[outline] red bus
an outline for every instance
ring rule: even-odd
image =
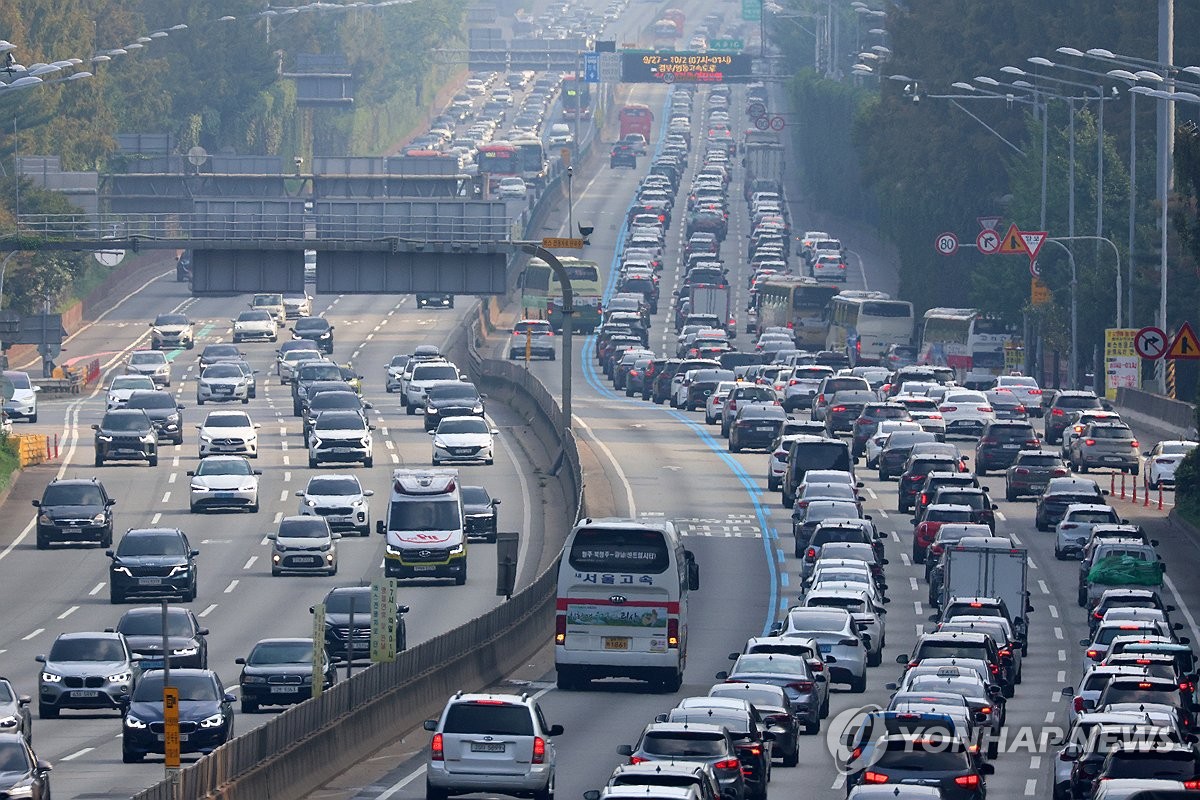
[[[498,184],[501,178],[512,176],[521,177],[523,173],[523,163],[518,150],[513,144],[505,141],[495,141],[491,143],[479,146],[476,155],[476,163],[480,174],[487,176],[489,186],[493,188]]]
[[[648,143],[651,139],[651,129],[654,116],[648,105],[632,103],[624,106],[619,112],[620,130],[620,137],[623,141],[627,135],[633,133],[642,134]]]

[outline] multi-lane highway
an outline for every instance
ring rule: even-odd
[[[765,453],[732,454],[699,413],[687,413],[629,398],[613,390],[595,364],[593,340],[579,341],[574,379],[576,428],[600,457],[613,490],[617,513],[672,517],[702,566],[702,589],[692,596],[689,657],[684,686],[676,695],[650,694],[640,687],[617,684],[581,693],[553,689],[552,657],[546,656],[517,676],[539,691],[549,721],[564,723],[568,731],[558,739],[558,795],[567,799],[603,785],[613,767],[623,760],[613,752],[617,745],[634,742],[642,727],[685,696],[706,694],[716,672],[728,667],[727,654],[740,649],[747,637],[762,634],[797,597],[799,567],[791,552],[790,512],[780,507],[778,494],[766,492]],[[1049,797],[1053,749],[1044,745],[1046,732],[1067,722],[1060,688],[1079,679],[1079,639],[1087,634],[1083,611],[1075,603],[1075,564],[1053,559],[1053,535],[1034,530],[1032,501],[1001,502],[997,529],[1029,549],[1033,612],[1023,682],[1008,704],[1008,751],[1001,754],[987,783],[990,796],[1002,798]],[[830,716],[820,735],[805,740],[799,767],[773,770],[772,796],[840,797],[845,792],[825,740],[840,713],[870,704],[885,706],[891,693],[884,686],[900,674],[894,657],[908,652],[920,631],[931,629],[922,567],[910,563],[911,517],[897,512],[896,482],[881,482],[864,470],[866,511],[887,534],[888,584],[887,646],[882,665],[869,671],[867,693],[857,695],[835,688]],[[415,798],[423,796],[423,749],[429,735],[416,731],[357,771],[353,770],[312,797]],[[607,266],[620,249],[626,213],[642,173],[601,168],[577,195],[574,218],[596,223],[589,256]],[[887,249],[874,242],[846,238],[853,266],[847,287],[896,291],[896,266],[882,259]],[[1162,540],[1160,551],[1174,572],[1196,557],[1195,545],[1167,527],[1161,512],[1113,499],[1121,514],[1146,526]],[[746,268],[737,258],[748,229],[744,206],[736,196],[731,202],[731,231],[723,249],[741,309],[745,303]],[[1192,609],[1200,609],[1200,592],[1176,573],[1164,588],[1192,639],[1199,638]],[[661,288],[664,301],[682,276],[678,266],[684,214],[680,200],[668,242]],[[675,342],[665,301],[651,332],[651,347],[673,355]],[[800,209],[816,206],[794,179],[789,184],[795,230],[808,227]],[[557,363],[536,363],[529,366],[547,386],[558,387],[561,375]],[[641,87],[631,98],[661,109],[666,91]],[[996,500],[1004,497],[1003,477],[982,478]],[[974,440],[959,440],[963,453],[973,453]],[[681,186],[687,187],[698,158],[694,157]],[[1141,430],[1143,447],[1154,441],[1151,431]],[[840,232],[828,217],[822,226],[837,236]],[[1107,489],[1108,475],[1092,475]]]

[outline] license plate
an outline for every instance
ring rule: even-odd
[[[163,584],[163,579],[159,577],[140,577],[138,580],[138,585],[143,586],[159,586]]]
[[[771,426],[759,426],[755,429],[760,432],[771,432],[774,428]]]
[[[160,658],[153,659],[144,659],[140,660],[139,665],[143,670],[150,669],[161,669],[164,664],[164,660]]]
[[[291,558],[290,560],[293,564],[302,565],[318,564],[318,558],[314,556],[301,556]]]
[[[1103,460],[1109,462],[1119,462],[1123,460],[1118,456],[1105,456]]]
[[[820,654],[829,654],[832,649],[832,645],[824,644],[819,644],[818,646]]]
[[[420,572],[431,572],[436,570],[436,567],[432,565],[417,565],[413,567],[413,571]]]
[[[609,650],[629,650],[629,639],[625,637],[604,637],[604,649]]]
[[[300,686],[273,686],[270,690],[274,693],[298,693],[300,689]]]
[[[472,752],[480,752],[501,753],[505,752],[505,743],[481,742],[471,742],[471,748]]]
[[[94,698],[99,696],[99,690],[74,690],[69,693],[72,698]]]
[[[470,448],[455,448],[454,453],[458,455],[468,455],[472,452]]]
[[[213,494],[218,498],[231,498],[235,496],[237,492],[230,490],[226,491],[217,491]]]
[[[222,387],[218,386],[220,387],[216,387],[216,392],[219,394],[231,394],[233,390],[232,387]]]
[[[184,742],[188,741],[189,734],[181,733],[179,737],[180,742]],[[165,740],[165,734],[159,733],[161,734],[157,734],[157,739],[161,742]]]
[[[1019,445],[1014,443],[1012,444],[1003,444],[1002,447],[1004,449],[1016,449],[1020,446]]]

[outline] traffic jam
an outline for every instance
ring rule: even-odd
[[[631,782],[691,788],[701,797],[764,798],[774,768],[828,757],[814,736],[831,723],[831,699],[839,728],[825,731],[847,797],[984,798],[989,777],[1020,737],[1046,760],[1035,794],[1058,800],[1125,796],[1140,789],[1200,789],[1195,729],[1196,659],[1164,580],[1165,566],[1152,537],[1112,506],[1109,487],[1130,479],[1144,491],[1173,485],[1174,467],[1196,442],[1141,443],[1111,404],[1089,392],[1044,390],[1020,373],[981,376],[922,361],[918,335],[881,348],[876,357],[801,343],[801,324],[769,325],[756,293],[771,284],[813,285],[845,278],[846,250],[825,231],[794,232],[782,182],[733,179],[755,126],[727,86],[704,89],[673,88],[649,170],[628,215],[616,276],[595,337],[595,360],[618,394],[672,407],[733,454],[763,452],[759,493],[791,513],[778,535],[794,559],[784,564],[795,598],[764,637],[750,635],[705,696],[688,697],[648,722],[639,739],[617,751],[627,759],[598,797],[618,797]],[[1060,614],[1085,633],[1074,656],[1059,652],[1055,713],[1035,731],[1010,729],[1007,710],[1017,702],[1045,705],[1045,697],[1022,697],[1023,663],[1039,645],[1030,630],[1038,614],[1062,636]],[[918,633],[888,625],[889,588],[905,582],[920,590]],[[1067,581],[1080,609],[1046,609],[1032,592],[1038,570],[1056,582]],[[735,345],[737,280],[745,280],[750,344]],[[1053,540],[1054,564],[1035,564],[1021,538],[1037,535]],[[666,353],[651,348],[652,326],[674,325],[675,349]],[[667,240],[679,232],[677,287],[668,292]],[[1001,510],[1000,493],[1006,508],[1034,505],[1034,524],[1022,529]],[[745,241],[735,241],[730,211],[745,202]],[[751,109],[766,93],[753,84],[737,98]],[[839,693],[867,693],[873,703],[839,702]],[[895,498],[895,509],[877,510],[886,496]],[[878,295],[882,294],[831,289],[833,295]]]

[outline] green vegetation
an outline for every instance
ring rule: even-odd
[[[6,436],[0,436],[0,491],[7,489],[11,484],[13,477],[20,469],[20,458],[16,443],[13,439]]]
[[[887,4],[884,41],[847,6],[840,21],[841,81],[826,78],[825,54],[815,52],[813,35],[828,4],[811,0],[792,0],[770,34],[786,54],[785,63],[805,65],[789,85],[801,122],[794,127],[806,190],[823,209],[877,224],[901,254],[900,293],[923,310],[934,305],[985,306],[1019,327],[1025,311],[1041,322],[1050,347],[1066,347],[1071,273],[1061,249],[1046,247],[1039,260],[1054,302],[1037,310],[1029,307],[1030,275],[1023,257],[984,257],[965,247],[949,260],[934,253],[932,242],[941,231],[954,231],[968,244],[979,230],[975,217],[997,212],[1026,230],[1040,228],[1042,118],[1015,88],[1012,101],[951,85],[983,75],[1007,82],[1020,78],[999,71],[1008,64],[1034,73],[1033,56],[1101,72],[1116,66],[1057,54],[1057,47],[1103,48],[1151,59],[1156,54],[1157,4],[1148,0],[1120,3],[1084,0],[1056,3],[1028,0],[997,4],[941,0]],[[1200,134],[1193,125],[1177,131],[1177,195],[1172,201],[1169,318],[1185,319],[1200,305],[1200,216]],[[1157,308],[1159,278],[1154,173],[1155,100],[1140,97],[1137,106],[1137,195],[1134,324],[1150,323]],[[1123,274],[1127,270],[1130,100],[1124,83],[1104,80],[1105,92],[1120,90],[1104,107],[1104,233],[1119,246]],[[1087,359],[1115,319],[1114,254],[1106,243],[1079,242],[1073,247],[1078,271],[1080,354]],[[1076,103],[1075,235],[1095,235],[1097,214],[1098,103]],[[1068,109],[1065,101],[1052,101],[1049,108],[1046,225],[1052,236],[1068,235]],[[883,41],[891,58],[877,66],[881,78],[850,76],[853,55]],[[1200,62],[1200,41],[1176,35],[1175,64]],[[1200,6],[1176,4],[1176,32],[1200,29]],[[1051,69],[1047,75],[1088,84],[1102,79]],[[1095,97],[1095,90],[1057,84],[1060,88]],[[889,80],[888,75],[906,75],[911,80]]]

